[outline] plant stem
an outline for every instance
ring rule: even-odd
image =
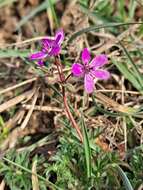
[[[65,88],[66,87],[62,86],[62,91],[64,104],[65,108],[70,120],[71,120],[73,126],[76,130],[80,139],[81,142],[83,142],[83,138],[80,130],[77,124],[74,119],[72,114],[70,110],[67,102],[67,98],[65,92]]]
[[[70,120],[72,124],[72,125],[76,130],[81,142],[83,142],[83,137],[81,133],[80,129],[75,121],[75,120],[71,112],[68,104],[67,97],[65,92],[65,88],[63,84],[66,82],[67,78],[65,80],[64,72],[63,74],[62,66],[58,59],[56,57],[55,62],[55,63],[57,67],[58,72],[62,86],[62,93],[64,105],[65,109]]]
[[[69,74],[65,79],[65,83],[71,76],[71,74]]]

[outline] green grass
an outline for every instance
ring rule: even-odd
[[[10,5],[13,3],[17,1],[18,0],[0,0],[0,8],[4,8],[2,7]]]
[[[92,158],[91,163],[92,170],[92,174],[89,179],[87,176],[85,164],[84,149],[81,145],[78,145],[74,139],[66,138],[66,136],[60,137],[60,145],[57,152],[54,156],[50,158],[53,164],[49,164],[43,157],[36,156],[33,160],[37,159],[37,171],[40,171],[40,175],[37,174],[39,181],[40,187],[42,186],[46,190],[46,186],[50,186],[56,189],[62,189],[80,187],[82,189],[96,186],[99,189],[105,188],[105,184],[110,187],[117,185],[117,189],[124,189],[122,185],[122,179],[126,190],[134,189],[141,180],[141,167],[143,163],[142,158],[142,146],[136,150],[134,150],[130,157],[129,165],[127,165],[123,162],[120,161],[119,155],[114,152],[112,153],[106,153],[97,147],[96,146],[96,150],[91,149]],[[5,156],[0,162],[0,171],[2,176],[4,176],[6,183],[10,185],[11,189],[16,189],[20,188],[25,190],[31,189],[31,181],[30,177],[31,173],[31,165],[32,163],[29,159],[29,151],[22,151],[21,153],[17,153],[14,151],[9,151]],[[48,181],[53,173],[56,173],[56,185],[55,185]],[[120,167],[127,167],[128,172],[124,172]],[[41,168],[43,168],[41,172]]]

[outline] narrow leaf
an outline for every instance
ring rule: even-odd
[[[85,33],[92,31],[98,31],[100,29],[104,28],[117,27],[129,25],[139,24],[143,24],[143,22],[131,22],[127,23],[112,23],[105,25],[98,25],[97,27],[97,25],[89,27],[83,29],[78,31],[79,32],[75,32],[68,40],[67,43],[69,44],[71,42],[77,37]]]
[[[51,0],[49,0],[49,4],[53,17],[55,21],[56,26],[59,27],[59,25],[57,15],[54,8],[53,4]]]
[[[142,87],[133,73],[132,71],[131,73],[131,69],[130,71],[126,65],[126,63],[120,63],[118,62],[114,59],[112,59],[113,65],[114,63],[119,70],[124,76],[124,77],[130,81],[134,87],[142,93],[143,93],[143,91]]]
[[[121,177],[126,190],[133,190],[133,188],[127,176],[120,166],[116,165],[116,167],[118,170],[120,177]]]
[[[22,50],[24,51],[20,50],[8,49],[10,50],[0,50],[0,58],[15,57],[28,57],[29,53],[30,55],[30,50]]]
[[[83,114],[81,120],[82,124],[83,136],[83,141],[85,156],[86,164],[87,172],[87,176],[88,178],[91,177],[91,152],[89,140],[85,124],[83,116]]]
[[[136,77],[138,81],[139,84],[140,82],[140,86],[143,91],[143,79],[139,71],[138,70],[137,66],[136,65],[133,60],[128,51],[120,41],[119,43],[123,49],[123,50],[129,61],[129,63],[131,66]]]

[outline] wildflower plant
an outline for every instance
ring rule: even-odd
[[[38,61],[38,65],[42,67],[43,65],[44,67],[44,61],[50,57],[55,57],[55,61],[54,64],[56,65],[62,90],[62,93],[65,110],[72,124],[72,125],[76,130],[78,135],[81,142],[83,142],[83,137],[81,133],[80,129],[75,120],[70,110],[68,103],[66,94],[65,85],[67,81],[67,79],[73,75],[75,77],[80,77],[84,78],[84,88],[87,93],[92,93],[94,90],[94,83],[95,79],[100,79],[107,80],[110,76],[109,72],[105,70],[101,69],[101,67],[108,63],[108,59],[106,55],[104,54],[98,55],[91,60],[91,56],[89,50],[86,48],[83,49],[81,56],[82,64],[80,63],[74,63],[71,68],[71,73],[69,76],[65,76],[64,72],[63,71],[63,67],[60,59],[61,47],[62,43],[64,39],[64,33],[63,29],[58,29],[53,39],[52,39],[48,37],[41,40],[41,44],[42,46],[41,51],[34,53],[30,54],[29,58],[31,61],[36,60]]]

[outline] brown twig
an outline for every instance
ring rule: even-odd
[[[44,106],[35,105],[34,110],[38,111],[47,112],[63,112],[63,109],[51,106],[48,105]],[[27,110],[29,110],[30,109],[32,105],[30,104],[26,104],[22,105],[23,108]]]

